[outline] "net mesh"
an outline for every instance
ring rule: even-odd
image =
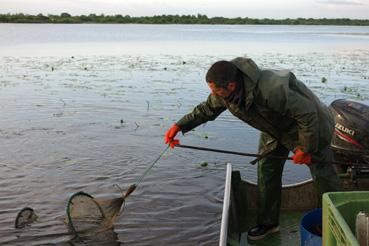
[[[71,196],[68,202],[67,209],[67,223],[70,230],[73,233],[77,236],[86,236],[94,234],[108,230],[112,227],[115,219],[119,213],[121,209],[124,200],[123,198],[105,199],[96,199],[90,195],[86,193],[82,192],[78,192]]]
[[[18,214],[15,221],[15,228],[20,229],[18,228],[22,228],[30,224],[36,220],[37,218],[37,217],[33,209],[28,207],[26,207],[22,209]]]

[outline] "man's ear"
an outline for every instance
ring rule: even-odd
[[[236,89],[237,85],[236,82],[229,82],[227,85],[227,90],[232,91],[232,92]]]

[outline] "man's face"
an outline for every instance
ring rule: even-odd
[[[227,86],[227,88],[217,87],[215,83],[213,82],[211,82],[207,83],[207,84],[210,89],[212,95],[221,96],[219,97],[225,98],[229,96],[235,89],[236,87],[236,83],[234,82],[230,82]]]

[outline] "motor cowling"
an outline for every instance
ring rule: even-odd
[[[352,164],[359,163],[369,164],[369,106],[364,104],[344,99],[340,99],[333,101],[329,107],[334,117],[335,125],[331,146],[334,152],[335,160]]]

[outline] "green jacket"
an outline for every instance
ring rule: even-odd
[[[244,103],[241,107],[228,102],[219,96],[209,95],[206,101],[201,103],[194,108],[192,112],[182,117],[177,123],[183,133],[187,132],[201,124],[216,119],[221,113],[227,109],[236,117],[255,128],[271,136],[267,151],[275,148],[278,142],[290,150],[300,147],[306,153],[310,153],[314,154],[330,145],[333,129],[333,118],[329,110],[302,82],[297,79],[293,73],[287,70],[260,70],[258,67],[251,59],[239,57],[231,61],[234,64],[244,73],[243,79],[244,81],[245,98]],[[319,153],[316,157],[320,157]]]

